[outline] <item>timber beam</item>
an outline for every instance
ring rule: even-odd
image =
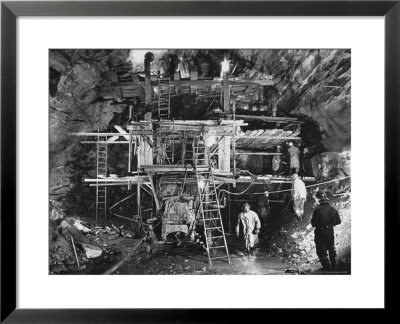
[[[246,120],[256,120],[268,122],[279,123],[295,123],[300,124],[304,123],[303,121],[299,121],[297,118],[291,117],[281,117],[263,116],[243,115],[235,115],[236,118]]]
[[[124,133],[95,133],[97,132],[91,133],[85,133],[80,132],[76,133],[68,133],[69,136],[99,136],[104,137],[119,136],[117,137],[124,136],[128,136],[130,135],[128,132]],[[133,136],[151,135],[153,134],[152,130],[136,130],[138,131],[133,131],[131,135]]]

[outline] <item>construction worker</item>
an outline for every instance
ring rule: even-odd
[[[293,173],[293,189],[292,191],[293,205],[295,213],[298,219],[301,220],[304,213],[304,204],[306,200],[307,194],[306,188],[304,182],[299,178],[297,173]]]
[[[277,154],[273,155],[272,162],[272,168],[274,176],[278,171],[279,171],[281,163],[281,146],[277,146],[276,151]]]
[[[258,215],[254,211],[250,210],[250,206],[247,202],[243,206],[242,212],[239,214],[237,223],[236,228],[236,236],[242,238],[245,246],[245,254],[249,253],[253,256],[255,251],[255,246],[258,242],[258,235],[260,232],[261,224]]]
[[[290,167],[290,174],[297,173],[297,175],[300,169],[300,161],[299,157],[300,151],[296,146],[294,146],[293,142],[289,142],[288,144],[289,148],[288,151],[289,155]]]
[[[189,66],[186,60],[183,56],[180,56],[178,66],[176,72],[180,72],[180,78],[182,79],[186,79],[190,78],[190,75]]]
[[[333,227],[341,223],[341,220],[338,212],[335,208],[331,207],[324,191],[318,191],[315,195],[315,199],[318,205],[312,214],[311,225],[316,228],[314,232],[315,238],[316,252],[324,271],[335,271],[336,261],[336,253],[334,239],[334,231]],[[328,257],[327,252],[329,252],[329,260]]]
[[[269,203],[269,192],[267,191],[265,191],[262,196],[258,199],[257,204],[257,213],[258,213],[261,224],[261,227],[264,228],[266,227],[266,224],[269,217],[270,208]]]

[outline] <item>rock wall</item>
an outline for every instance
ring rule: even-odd
[[[317,123],[322,136],[322,143],[328,151],[341,151],[350,149],[351,115],[351,55],[350,50],[340,49],[331,50],[326,49],[322,50],[238,50],[238,56],[243,59],[252,62],[254,66],[245,73],[249,75],[257,70],[273,77],[277,94],[278,111],[287,113],[304,118],[305,116]]]
[[[109,101],[102,100],[101,90],[106,81],[104,77],[112,67],[125,62],[129,52],[128,50],[49,50],[50,98],[49,109],[50,121],[50,141],[49,145],[50,159],[49,163],[50,169],[50,193],[56,195],[67,193],[81,184],[83,177],[94,174],[96,157],[93,148],[89,145],[80,145],[81,138],[69,136],[69,132],[92,132],[98,129],[105,129],[109,127],[109,123],[116,114],[122,113],[122,108],[117,105],[111,105]]]

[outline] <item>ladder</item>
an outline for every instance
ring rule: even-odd
[[[199,136],[195,136],[193,139],[192,147],[193,157],[193,164],[196,165],[205,165],[207,164],[206,159],[206,152],[205,141]]]
[[[230,259],[221,216],[220,207],[211,165],[207,166],[200,166],[195,168],[200,205],[199,207],[204,227],[204,233],[207,253],[210,265],[212,265],[212,261],[218,259],[226,259],[230,265]],[[223,255],[218,255],[218,251],[222,251]]]
[[[158,100],[158,117],[160,120],[163,119],[169,119],[170,117],[170,99],[171,95],[170,90],[170,80],[171,79],[168,78],[164,79],[158,79],[158,87],[159,91]]]
[[[98,136],[97,151],[97,174],[96,197],[96,219],[102,215],[106,218],[107,210],[106,212],[107,198],[107,188],[104,183],[104,185],[99,184],[99,179],[103,179],[107,177],[107,154],[108,156],[107,148],[107,144],[101,142],[100,136]],[[103,140],[106,141],[106,139]]]

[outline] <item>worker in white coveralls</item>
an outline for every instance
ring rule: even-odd
[[[288,144],[289,148],[288,151],[289,155],[290,169],[290,173],[298,173],[300,169],[300,161],[299,157],[300,151],[296,146],[294,146],[293,142],[289,142]]]
[[[292,189],[293,206],[294,210],[298,219],[302,219],[302,217],[304,213],[304,204],[306,200],[307,194],[306,188],[304,182],[299,178],[297,173],[293,173],[293,191]]]
[[[237,223],[236,228],[236,236],[242,238],[245,246],[245,252],[254,255],[255,250],[255,246],[258,242],[258,235],[260,232],[261,225],[260,220],[258,216],[254,211],[250,210],[250,206],[247,202],[243,206],[242,212],[239,214]]]

